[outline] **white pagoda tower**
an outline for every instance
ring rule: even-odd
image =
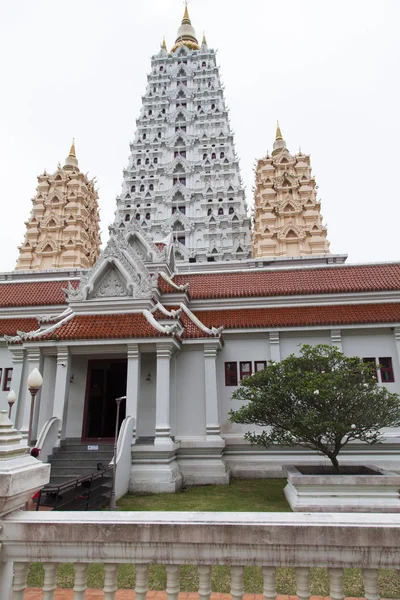
[[[247,213],[243,184],[218,69],[215,51],[208,48],[205,36],[200,46],[186,6],[184,15],[175,44],[169,53],[164,40],[158,54],[151,58],[151,69],[134,140],[130,146],[131,152],[128,166],[125,170],[122,191],[117,200],[115,227],[123,229],[130,220],[136,220],[156,243],[173,232],[177,260],[193,262],[208,262],[246,259],[251,257],[251,220]]]

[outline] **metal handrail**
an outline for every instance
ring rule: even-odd
[[[105,469],[72,479],[62,484],[48,484],[41,489],[37,501],[36,511],[40,510],[40,506],[52,506],[54,511],[79,500],[83,500],[75,510],[89,510],[92,493],[94,490],[93,483],[100,479],[105,479],[106,474],[112,472],[112,467],[108,466]],[[54,499],[54,504],[44,502],[45,498],[49,498],[52,494]],[[65,499],[65,495],[75,490],[75,494],[71,494]]]

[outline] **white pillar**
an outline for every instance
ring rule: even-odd
[[[206,427],[206,432],[207,438],[211,437],[220,436],[221,431],[220,426],[218,400],[217,373],[216,365],[217,353],[220,346],[219,342],[208,345],[204,345],[205,388]]]
[[[341,331],[340,329],[330,330],[331,346],[336,346],[341,353],[342,351],[342,338]]]
[[[29,428],[31,397],[27,384],[25,390],[21,389],[21,401],[18,413],[18,427],[23,435],[27,435]],[[41,367],[41,353],[40,348],[27,348],[26,380],[35,367],[40,371]],[[40,389],[35,399],[36,404],[39,400]]]
[[[170,371],[171,359],[174,349],[174,345],[167,342],[157,344],[157,365],[156,388],[156,417],[155,440],[155,445],[171,443],[170,414]]]
[[[394,327],[394,336],[397,352],[397,361],[399,365],[400,363],[400,327]]]
[[[279,333],[278,331],[274,331],[269,333],[270,348],[270,352],[271,360],[276,362],[280,362],[281,360],[280,347],[280,338]]]
[[[135,439],[137,426],[137,412],[140,384],[140,352],[138,344],[129,344],[127,347],[127,366],[126,405],[126,416],[130,416],[134,418],[133,440]]]
[[[13,422],[16,422],[16,411],[20,410],[19,408],[21,400],[22,392],[22,381],[24,361],[24,349],[20,348],[10,348],[12,356],[13,372],[12,374],[11,389],[13,389],[16,395],[16,402],[13,408],[12,413],[12,418]]]
[[[53,416],[59,418],[61,423],[60,429],[63,431],[65,429],[64,424],[64,418],[66,418],[66,411],[68,400],[69,386],[70,382],[71,360],[68,347],[61,346],[57,348],[57,356],[56,375],[54,393]]]

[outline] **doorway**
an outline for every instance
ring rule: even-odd
[[[115,436],[116,408],[115,398],[126,395],[127,369],[127,359],[115,359],[113,360],[89,360],[88,365],[85,405],[82,435],[82,440],[96,440],[113,441]],[[124,419],[126,412],[126,400],[120,403],[119,427]]]

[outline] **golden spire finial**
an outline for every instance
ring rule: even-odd
[[[277,121],[276,138],[276,140],[281,139],[283,139],[283,137],[280,129],[279,122],[280,121]]]
[[[162,49],[166,51],[167,51],[166,40],[164,35],[163,40],[161,46]]]
[[[188,21],[190,24],[190,18],[188,10],[188,2],[189,1],[185,0],[185,9],[183,18],[182,23],[185,23],[183,22]]]
[[[203,45],[207,45],[207,42],[205,32],[203,32],[203,38],[202,43]]]
[[[69,156],[76,158],[75,143],[75,142],[74,138],[73,138],[69,154]]]

